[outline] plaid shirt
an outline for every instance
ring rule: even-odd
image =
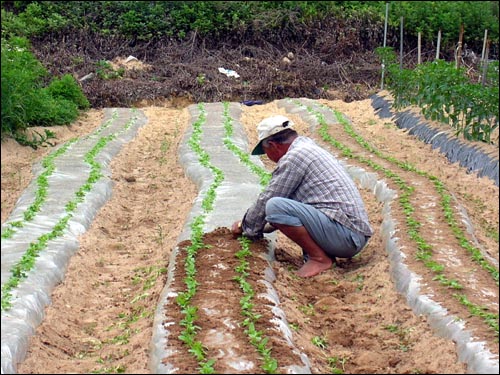
[[[265,222],[265,207],[268,200],[273,197],[284,197],[310,205],[317,208],[330,218],[342,224],[353,231],[369,236],[373,234],[363,202],[356,185],[336,158],[330,153],[315,143],[311,138],[300,136],[293,141],[285,155],[279,160],[268,185],[260,194],[256,202],[248,209],[243,218],[242,227],[245,234],[251,237],[262,237],[263,229]]]

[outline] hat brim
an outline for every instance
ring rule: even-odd
[[[264,140],[261,140],[254,148],[252,152],[251,151],[251,155],[260,155],[265,154],[265,153],[262,147],[262,141]]]

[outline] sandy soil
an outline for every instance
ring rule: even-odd
[[[18,373],[147,373],[154,310],[167,277],[166,271],[170,254],[177,245],[177,239],[198,192],[178,162],[177,147],[188,125],[187,102],[142,108],[149,121],[112,161],[114,188],[112,197],[102,208],[89,229],[80,239],[80,249],[70,262],[64,282],[55,289],[44,320],[31,340],[26,360],[18,366]],[[414,314],[403,296],[397,292],[390,274],[390,262],[381,237],[382,206],[371,192],[361,189],[375,234],[359,257],[339,262],[337,266],[311,279],[302,280],[294,274],[300,263],[300,250],[280,235],[272,268],[277,276],[274,285],[293,332],[293,340],[297,348],[309,358],[312,373],[467,373],[466,366],[458,360],[456,343],[437,336],[425,317]],[[498,333],[459,303],[458,294],[498,315],[498,287],[487,272],[471,260],[470,254],[459,245],[442,212],[435,186],[429,179],[364,149],[339,126],[328,130],[329,135],[360,155],[383,167],[377,170],[360,158],[347,158],[346,162],[374,172],[401,196],[401,186],[382,172],[391,170],[415,190],[409,201],[416,207],[414,218],[423,224],[419,234],[437,249],[435,258],[445,265],[444,275],[461,283],[465,289],[457,291],[442,285],[417,256],[417,246],[410,236],[404,211],[396,198],[391,211],[398,223],[397,238],[409,268],[423,278],[422,289],[460,319],[477,340],[484,341],[493,353],[498,354]],[[489,179],[467,174],[464,168],[451,164],[436,151],[397,128],[389,119],[380,120],[374,113],[369,100],[349,103],[335,101],[322,103],[341,112],[351,120],[355,132],[383,154],[437,177],[451,196],[454,212],[459,205],[465,208],[475,229],[473,239],[467,232],[461,220],[456,220],[470,242],[476,240],[498,264],[498,239],[491,234],[498,231],[499,190]],[[49,152],[50,148],[30,149],[6,140],[1,149],[2,223],[6,220],[21,193],[32,179],[31,165]],[[214,257],[218,264],[231,265],[241,244],[224,229],[204,235],[204,243],[213,245],[198,260],[200,269],[214,268]],[[269,320],[269,308],[261,301],[255,306],[262,315],[257,327],[267,333],[279,366],[285,366],[293,360]],[[252,146],[256,138],[255,126],[265,116],[286,111],[274,102],[260,106],[243,107],[242,120]],[[101,111],[90,111],[73,126],[55,129],[59,142],[91,132],[101,123]],[[256,290],[262,290],[258,280],[262,278],[265,243],[253,243],[249,280]],[[220,270],[220,285],[228,297],[227,306],[235,306],[235,315],[240,314],[237,299],[239,288],[233,280],[234,271],[229,266],[227,272]],[[198,372],[197,365],[185,349],[170,359],[183,373]],[[342,158],[341,152],[327,143],[296,114],[287,114],[297,125],[301,133],[312,136]],[[258,353],[248,345],[248,339],[241,335],[236,340],[254,363],[261,364]],[[219,357],[214,369],[220,373],[235,373]],[[214,295],[201,286],[197,299],[206,301]],[[202,315],[198,322],[202,332],[214,322]],[[209,350],[208,357],[217,359],[217,353]],[[252,368],[249,373],[263,372],[261,368]],[[272,169],[272,163],[264,158],[265,165]],[[170,345],[177,345],[175,332]],[[172,304],[172,314],[178,314]]]

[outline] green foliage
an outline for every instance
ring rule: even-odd
[[[25,123],[29,126],[41,126],[66,125],[76,120],[79,112],[76,104],[66,99],[56,98],[52,97],[48,87],[44,87],[26,94],[26,112]]]
[[[349,358],[345,357],[339,357],[335,356],[333,357],[328,357],[327,360],[332,374],[343,374],[345,370],[345,365]],[[339,363],[341,366],[341,368],[338,367]]]
[[[440,29],[442,33],[442,46],[453,45],[458,41],[458,35],[460,28],[460,24],[464,25],[465,36],[469,43],[480,43],[484,36],[484,30],[489,29],[490,38],[498,44],[498,2],[490,1],[410,1],[390,2],[390,18],[391,22],[394,26],[398,26],[400,22],[400,17],[404,18],[405,31],[413,35],[417,35],[418,31],[422,33],[422,38],[427,41],[436,40],[438,32]]]
[[[47,33],[60,31],[73,22],[72,17],[68,17],[59,13],[58,6],[55,2],[31,2],[25,7],[23,7],[23,11],[19,13],[17,17],[12,13],[2,10],[2,37],[17,36],[32,37],[30,36],[41,35]]]
[[[26,128],[27,104],[31,99],[27,93],[31,93],[40,88],[39,82],[46,76],[46,72],[42,65],[39,63],[29,51],[29,42],[24,38],[13,38],[9,43],[2,39],[1,46],[1,107],[2,135],[5,131],[9,133]]]
[[[69,74],[65,74],[60,78],[54,78],[47,88],[47,90],[53,98],[58,98],[67,100],[76,104],[79,109],[87,109],[91,106],[89,102],[83,93],[80,87],[74,77]]]
[[[490,61],[487,67],[485,79],[486,83],[487,82],[488,86],[495,87],[498,89],[499,83],[499,61],[497,60],[495,61]]]
[[[8,29],[12,34],[24,36],[41,35],[52,32],[59,32],[65,29],[88,29],[106,35],[117,35],[139,40],[148,40],[165,36],[183,39],[193,32],[200,36],[217,36],[230,35],[239,30],[245,29],[250,30],[257,28],[263,33],[284,28],[292,22],[303,24],[328,17],[349,18],[380,21],[385,17],[385,1],[221,1],[156,1],[152,2],[138,1],[73,1],[69,2],[53,1],[37,2],[15,2],[14,10],[20,19],[15,21],[11,16],[5,17],[2,13],[2,32]],[[400,18],[404,16],[405,32],[408,36],[422,32],[424,41],[432,41],[436,39],[438,30],[442,29],[442,40],[443,46],[455,44],[458,39],[459,27],[464,24],[466,39],[470,44],[480,45],[484,34],[484,29],[488,29],[490,38],[494,43],[498,44],[498,1],[420,1],[398,1],[389,3],[389,22],[392,29],[398,30]]]
[[[12,12],[9,12],[2,8],[1,11],[1,26],[2,38],[7,38],[19,36],[26,36],[26,32],[29,26],[19,17],[15,16]]]
[[[328,343],[326,339],[323,337],[318,336],[314,336],[311,340],[312,344],[322,349],[326,349],[328,347]]]
[[[54,79],[46,88],[42,84],[48,77],[47,71],[33,55],[30,50],[30,43],[25,37],[13,37],[8,40],[2,38],[1,45],[1,107],[2,135],[12,135],[21,141],[30,141],[22,133],[29,126],[48,126],[69,124],[78,118],[79,109],[88,109],[90,105],[74,78],[69,75]]]
[[[390,61],[387,70],[387,85],[394,98],[394,108],[399,109],[411,105],[419,106],[425,118],[448,124],[454,129],[457,135],[461,134],[466,139],[492,143],[491,135],[499,126],[498,115],[499,111],[498,62],[491,64],[492,68],[488,72],[488,86],[477,83],[471,83],[464,68],[457,69],[454,63],[438,60],[421,64],[414,69],[400,69],[391,55],[390,48],[385,50],[381,49],[377,52],[382,60]]]
[[[36,150],[40,146],[45,146],[47,145],[52,146],[56,146],[48,140],[57,138],[54,133],[47,129],[43,129],[45,134],[41,134],[40,132],[34,131],[31,137],[24,133],[17,133],[13,134],[13,138],[20,144],[24,146],[29,146]]]

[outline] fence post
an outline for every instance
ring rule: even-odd
[[[403,34],[404,36],[403,27],[403,17],[401,17],[400,22],[400,70],[402,70],[403,66]]]
[[[486,47],[487,41],[488,30],[486,29],[485,29],[483,45],[482,53],[481,58],[481,64],[484,60]]]
[[[485,31],[483,44],[482,55],[481,53],[480,67],[482,68],[484,63],[485,57],[485,53],[486,49],[487,41],[488,30],[486,28]],[[483,73],[479,78],[479,82],[481,82],[484,80],[482,79]],[[483,85],[484,87],[484,82]]]
[[[456,50],[455,57],[456,62],[456,66],[457,70],[460,66],[462,53],[462,47],[463,39],[464,27],[462,23],[460,27],[460,28],[458,45]]]
[[[383,45],[384,49],[386,47],[387,33],[388,13],[389,3],[387,0],[386,5],[385,19],[384,32],[384,36]],[[382,67],[381,86],[381,90],[385,89],[384,88],[384,80],[385,66],[385,62],[383,58],[382,60]]]
[[[418,32],[418,47],[417,45],[418,55],[417,64],[420,65],[421,63],[421,32]]]
[[[439,59],[440,49],[441,35],[441,31],[439,28],[438,35],[437,44],[436,55],[435,59],[437,60]]]
[[[490,44],[490,40],[487,40],[485,54],[483,63],[482,76],[482,81],[481,79],[482,86],[485,86],[486,82],[487,71],[488,65],[488,52]]]

